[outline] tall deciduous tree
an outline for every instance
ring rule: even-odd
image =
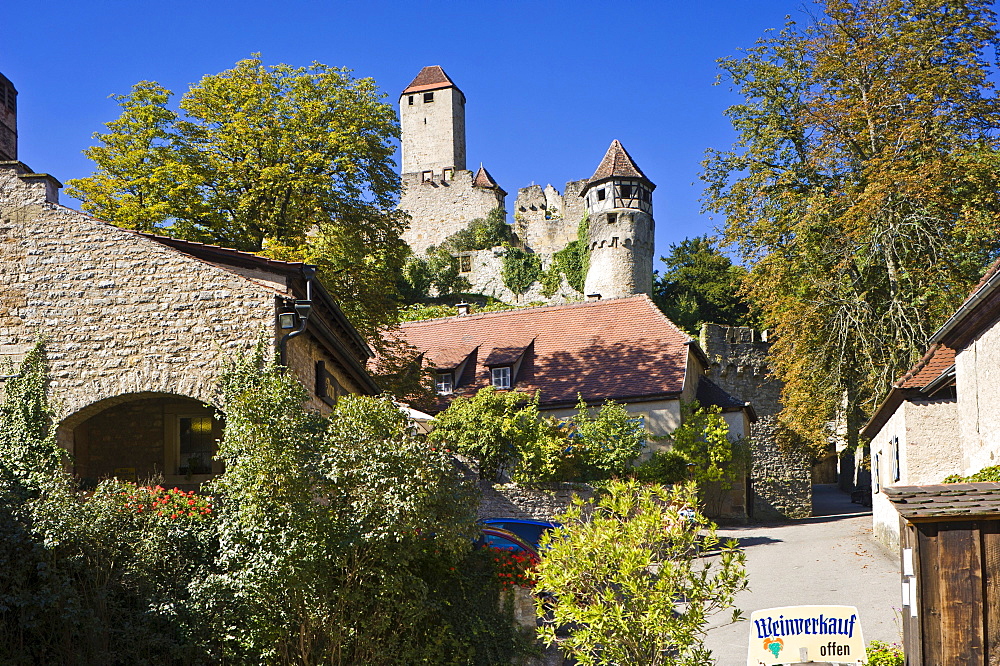
[[[739,293],[746,270],[732,263],[707,236],[683,239],[680,243],[671,245],[669,255],[661,258],[667,270],[662,274],[654,275],[653,300],[669,319],[683,329],[695,335],[701,322],[741,326],[751,324],[748,306]]]
[[[371,78],[354,79],[347,70],[315,63],[309,67],[267,66],[256,55],[219,74],[206,76],[183,96],[178,113],[167,107],[173,93],[154,82],[138,82],[130,94],[117,97],[123,113],[86,153],[98,166],[93,176],[70,181],[68,193],[80,199],[87,211],[124,227],[152,231],[281,258],[315,263],[356,326],[371,338],[377,328],[393,320],[397,301],[394,280],[405,259],[405,245],[400,238],[406,216],[395,209],[400,184],[392,158],[398,127],[395,113]]]
[[[706,209],[726,215],[726,238],[753,267],[747,281],[749,294],[778,334],[773,351],[777,373],[785,383],[783,423],[820,449],[828,442],[830,419],[840,419],[852,445],[861,424],[894,378],[919,356],[933,331],[963,297],[1000,245],[997,139],[1000,111],[990,78],[997,39],[995,17],[985,0],[950,2],[927,0],[824,0],[821,14],[804,27],[789,21],[779,34],[766,36],[740,57],[721,60],[723,74],[746,99],[726,111],[740,137],[730,151],[710,151],[705,165]]]

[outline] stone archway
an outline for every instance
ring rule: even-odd
[[[58,441],[73,454],[73,472],[85,486],[96,484],[99,480],[112,477],[140,482],[162,477],[164,484],[186,486],[196,485],[222,472],[221,463],[213,460],[218,442],[222,435],[223,421],[216,409],[197,400],[181,395],[146,392],[116,396],[90,405],[63,420],[57,428]]]

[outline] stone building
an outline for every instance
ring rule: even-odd
[[[263,340],[277,345],[290,331],[300,334],[285,340],[286,363],[310,391],[309,406],[327,413],[339,395],[347,392],[373,394],[379,389],[363,368],[372,352],[314,276],[314,268],[300,263],[274,261],[243,252],[123,229],[58,204],[59,183],[49,175],[35,173],[19,161],[0,162],[0,361],[10,368],[38,339],[45,339],[51,371],[50,399],[55,411],[58,442],[72,453],[73,472],[88,484],[108,475],[141,480],[161,474],[167,484],[196,484],[223,470],[212,457],[223,425],[216,382],[226,362]]]
[[[760,521],[807,517],[811,515],[812,482],[810,464],[807,458],[782,449],[777,442],[777,417],[780,410],[781,383],[769,372],[768,353],[771,345],[765,334],[748,327],[734,327],[715,324],[704,324],[700,333],[700,341],[709,362],[707,375],[717,385],[736,398],[751,401],[758,418],[750,427],[752,465],[748,492],[751,517]]]
[[[753,406],[726,393],[705,374],[710,362],[697,343],[668,320],[645,293],[628,297],[460,316],[404,323],[401,328],[402,337],[419,351],[424,362],[433,366],[439,398],[434,414],[447,406],[454,397],[471,395],[487,386],[538,394],[538,409],[547,416],[562,417],[575,413],[579,399],[593,408],[613,399],[641,421],[651,436],[667,436],[681,424],[682,404],[693,400],[721,407],[732,438],[746,436],[756,416]],[[744,485],[741,479],[720,513],[725,517],[746,519]],[[652,438],[644,457],[665,445]]]
[[[581,221],[588,219],[588,238],[582,240],[590,251],[590,264],[583,292],[612,298],[651,292],[654,230],[651,192],[656,186],[644,175],[617,139],[612,143],[592,178],[568,182],[562,194],[551,185],[544,188],[534,185],[519,189],[513,208],[513,230],[521,247],[537,255],[546,271],[553,264],[555,254],[577,240]],[[411,215],[411,226],[402,236],[418,256],[496,208],[504,209],[507,194],[481,165],[476,173],[466,170],[465,97],[440,66],[427,66],[400,95],[400,103],[403,194],[399,206]],[[456,258],[461,274],[473,285],[471,290],[509,302],[537,302],[561,303],[581,300],[585,296],[563,280],[554,293],[546,295],[538,282],[524,294],[513,294],[502,281],[503,247],[467,252]]]
[[[862,437],[870,440],[871,488],[873,512],[873,528],[878,539],[893,550],[899,545],[899,515],[886,492],[898,487],[931,486],[942,483],[949,474],[969,476],[985,468],[1000,465],[1000,384],[997,380],[1000,354],[1000,263],[994,263],[962,305],[931,338],[930,347],[924,357],[896,382],[861,433]]]

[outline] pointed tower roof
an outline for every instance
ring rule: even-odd
[[[481,165],[474,177],[473,186],[482,188],[495,189],[506,195],[506,193],[496,182],[488,171]]]
[[[401,94],[404,95],[412,93],[452,87],[458,89],[441,67],[437,65],[425,66]]]
[[[586,190],[593,185],[612,178],[635,178],[643,180],[653,189],[655,185],[649,180],[639,168],[620,142],[616,139],[611,144],[600,164],[587,185],[581,193],[581,197]]]

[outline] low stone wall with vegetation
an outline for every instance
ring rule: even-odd
[[[478,514],[479,518],[510,518],[544,520],[552,520],[570,505],[574,496],[579,496],[584,500],[589,502],[594,498],[595,490],[591,485],[580,483],[544,483],[525,485],[515,483],[497,484],[481,481],[480,490],[482,495]]]

